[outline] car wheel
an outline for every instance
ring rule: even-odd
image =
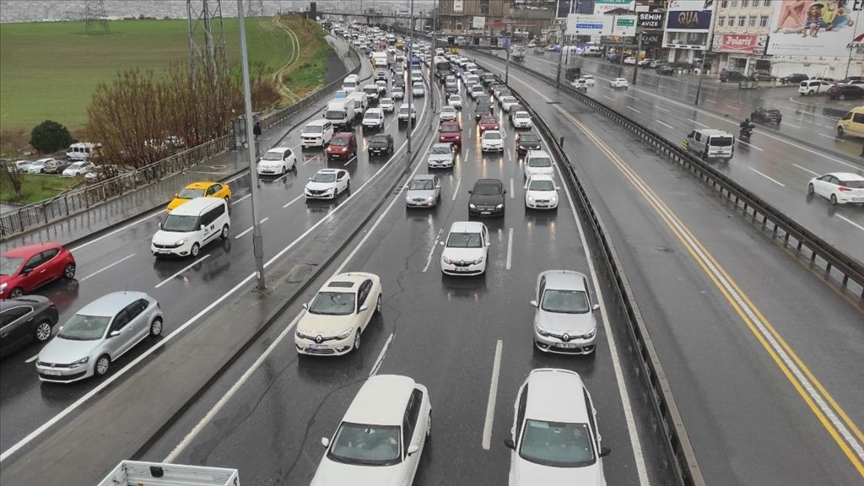
[[[345,190],[348,191],[350,190],[351,185],[350,181],[351,180],[347,181]]]
[[[230,209],[230,196],[226,196],[225,195],[224,200],[226,204]]]
[[[10,299],[14,299],[22,296],[24,292],[22,288],[18,287],[16,287],[11,290],[8,295]]]
[[[833,205],[837,205],[838,202],[835,194],[831,194],[830,199],[829,199],[831,204]]]
[[[94,367],[94,374],[100,377],[105,375],[109,371],[111,361],[109,355],[101,355],[97,360]]]
[[[52,331],[52,323],[48,320],[43,320],[37,325],[35,332],[35,339],[39,342],[43,342],[47,340],[51,337]]]
[[[809,185],[808,183],[808,193],[809,195],[813,195],[815,191],[814,186],[811,182]]]
[[[842,138],[844,135],[844,131],[843,127],[839,126],[837,128],[837,134],[838,138]]]
[[[379,294],[376,304],[376,309],[375,311],[380,314],[382,311],[382,295]]]
[[[228,239],[230,230],[228,224],[225,224],[222,229],[220,237],[224,240]]]
[[[810,95],[812,95],[816,92],[812,90],[811,89],[808,93],[808,97]]]
[[[162,319],[158,317],[151,322],[149,333],[151,337],[158,337],[161,333],[163,328],[163,324]]]
[[[67,279],[71,279],[75,276],[76,270],[76,265],[73,263],[68,263],[64,269],[63,276]]]
[[[191,256],[196,257],[199,253],[200,249],[200,245],[198,243],[194,243],[190,251]]]
[[[361,341],[361,333],[359,329],[358,329],[355,334],[355,339],[353,345],[354,352],[360,349]]]

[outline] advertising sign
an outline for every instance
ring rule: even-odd
[[[464,11],[464,7],[463,0],[453,0],[453,12],[456,13],[460,13]]]
[[[767,36],[763,35],[741,34],[723,34],[721,35],[715,35],[712,48],[713,52],[739,53],[746,54],[755,54],[760,55],[764,54],[767,40]]]
[[[611,10],[618,9],[622,9],[635,10],[636,2],[635,0],[595,0],[594,5],[594,15],[601,15]]]
[[[613,23],[611,34],[628,37],[636,35],[636,15],[628,15],[616,16],[612,15]],[[610,17],[610,15],[605,15],[605,17]]]
[[[470,28],[477,30],[484,30],[485,28],[485,22],[486,18],[481,16],[476,16],[472,17],[472,27]]]
[[[708,31],[711,26],[711,11],[669,11],[666,26],[666,30],[695,30]]]
[[[864,4],[861,0],[851,0],[844,3],[832,1],[818,2],[803,2],[791,0],[777,0],[773,2],[774,8],[770,26],[771,33],[767,48],[767,54],[785,56],[848,56],[850,49],[860,52],[864,38],[860,33],[864,31],[859,27],[859,35],[856,36],[855,28],[864,18],[861,14]]]
[[[647,34],[643,33],[641,37],[642,47],[644,49],[660,48],[662,46],[662,42],[663,38],[662,34]]]
[[[605,35],[611,33],[613,16],[576,14],[569,14],[567,17],[565,35]]]
[[[663,29],[663,13],[641,12],[637,14],[637,26],[641,27],[646,30],[659,30]]]

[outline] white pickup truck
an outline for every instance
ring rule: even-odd
[[[133,461],[123,461],[96,486],[185,486],[189,485],[204,486],[240,486],[239,473],[236,469],[200,466],[179,465],[167,463],[156,463]]]

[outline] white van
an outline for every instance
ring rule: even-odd
[[[388,56],[386,52],[372,52],[372,62],[373,66],[377,68],[382,67],[387,68],[389,61]]]
[[[93,143],[72,143],[67,150],[66,154],[69,159],[75,161],[83,161],[89,159],[93,155],[93,151],[101,145]]]
[[[685,144],[686,148],[689,152],[694,153],[706,161],[715,160],[721,160],[727,162],[732,158],[734,151],[734,143],[735,139],[733,135],[727,132],[716,129],[699,129],[691,132],[685,140]]]
[[[151,244],[151,253],[157,257],[164,256],[197,257],[202,247],[220,237],[224,240],[229,237],[230,221],[227,202],[223,198],[201,197],[190,200],[175,208],[159,226],[160,230],[153,236]]]
[[[820,79],[810,79],[801,82],[799,86],[799,94],[802,96],[812,95],[827,92],[831,85],[832,84],[828,82]]]
[[[314,120],[308,123],[301,131],[301,147],[323,147],[330,142],[334,133],[333,122],[326,120]]]
[[[349,94],[360,88],[359,87],[359,75],[353,74],[346,77],[343,82],[342,89],[346,94]]]
[[[357,90],[348,94],[348,99],[354,101],[354,116],[361,116],[365,112],[368,107],[369,103],[369,97],[363,90]],[[376,91],[377,93],[377,86]]]

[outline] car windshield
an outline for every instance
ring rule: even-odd
[[[443,146],[435,145],[431,147],[430,152],[432,154],[450,154],[451,150],[450,146]]]
[[[185,188],[180,191],[177,197],[183,199],[191,199],[204,196],[204,189]]]
[[[542,309],[549,312],[575,314],[586,313],[590,311],[588,300],[586,293],[578,290],[568,290],[548,289],[544,292],[541,307]]]
[[[341,119],[345,116],[345,112],[341,110],[328,110],[325,114],[325,118],[331,120],[337,120]]]
[[[516,119],[517,118],[528,118],[531,116],[527,113],[523,112],[518,112],[514,115]]]
[[[308,311],[313,314],[324,315],[351,315],[354,311],[354,307],[355,297],[354,293],[340,292],[319,292]]]
[[[458,126],[454,125],[442,125],[440,129],[441,132],[459,132],[460,128]]]
[[[318,125],[310,125],[305,127],[303,131],[306,133],[321,133],[322,131],[322,126]],[[265,156],[266,158],[266,153]]]
[[[386,144],[388,143],[388,139],[386,135],[380,135],[382,136],[377,136],[373,137],[370,141],[371,144]]]
[[[851,180],[847,181],[840,181],[840,185],[843,186],[854,189],[864,189],[864,181],[856,180]]]
[[[519,456],[531,462],[543,465],[557,467],[583,467],[593,464],[596,459],[587,424],[575,423],[547,422],[538,420],[527,419],[519,449]]]
[[[483,138],[485,140],[499,140],[502,138],[500,133],[496,132],[488,132],[484,133]]]
[[[14,275],[18,268],[23,264],[24,260],[23,258],[19,258],[3,256],[0,256],[0,275]]]
[[[450,233],[446,246],[453,248],[481,248],[481,238],[479,233]]]
[[[75,170],[79,169],[84,163],[82,162],[78,162],[71,164],[68,168],[68,169]]]
[[[380,105],[392,105],[393,101],[389,98],[385,98],[380,101]]]
[[[712,137],[710,141],[710,146],[715,147],[725,147],[733,145],[733,137]]]
[[[328,458],[340,463],[379,466],[391,465],[400,462],[400,431],[398,426],[364,425],[344,422],[340,425],[327,454]]]
[[[312,182],[322,182],[327,183],[336,181],[336,173],[319,173],[321,172],[315,174],[312,178]]]
[[[348,138],[338,137],[334,137],[331,141],[331,145],[336,146],[344,146],[348,145],[349,141],[349,139]]]
[[[528,164],[529,167],[537,167],[544,168],[552,166],[551,160],[546,157],[533,157],[529,159]]]
[[[377,95],[378,90],[377,86],[370,86],[364,88],[364,92],[368,94],[373,94]]]
[[[409,186],[409,190],[430,190],[434,189],[433,181],[429,180],[413,180]]]
[[[78,340],[83,341],[102,339],[111,320],[111,317],[99,316],[92,316],[75,314],[67,323],[57,336],[70,340]]]
[[[455,108],[448,106],[446,106],[441,108],[441,112],[442,114],[444,113],[455,114],[456,112]]]
[[[474,187],[473,194],[480,195],[497,195],[501,194],[501,187],[497,184],[479,184]]]
[[[534,143],[539,142],[539,137],[535,135],[522,135],[520,139],[519,138],[520,143]]]
[[[281,152],[275,152],[267,151],[262,158],[262,160],[267,161],[281,161],[283,157]]]
[[[481,119],[480,123],[485,124],[497,124],[497,120],[493,117],[489,116],[483,116]]]
[[[452,95],[450,98],[450,101],[459,102],[461,102],[461,97],[456,95]]]
[[[366,112],[364,116],[365,119],[369,119],[376,120],[380,118],[380,113],[374,112]]]
[[[554,191],[555,187],[553,182],[548,180],[532,180],[529,185],[529,191]]]
[[[166,219],[163,224],[161,229],[164,231],[173,232],[187,232],[195,230],[198,217],[189,215],[181,215],[171,214]]]

